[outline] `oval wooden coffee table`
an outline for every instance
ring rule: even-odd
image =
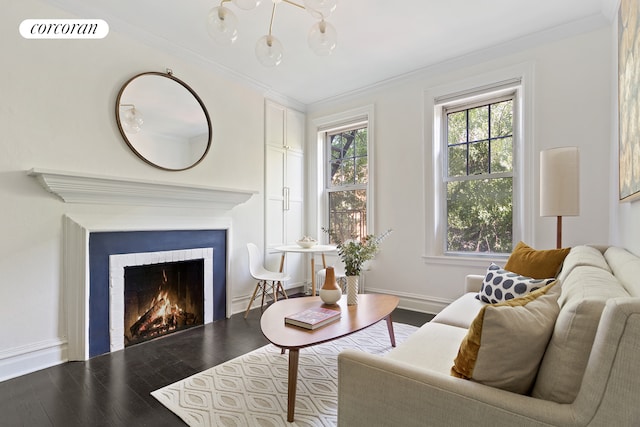
[[[278,301],[265,310],[261,318],[261,328],[264,335],[270,342],[284,351],[289,349],[287,420],[293,423],[295,406],[298,368],[299,350],[303,348],[340,338],[368,327],[386,318],[391,344],[395,348],[395,339],[392,322],[391,314],[400,301],[396,296],[376,294],[360,294],[358,298],[358,304],[349,306],[346,302],[346,296],[342,297],[337,306],[330,306],[324,305],[319,297],[310,297],[292,298]],[[314,330],[309,330],[299,327],[285,324],[284,317],[313,307],[319,307],[334,308],[341,311],[341,316],[339,320]]]

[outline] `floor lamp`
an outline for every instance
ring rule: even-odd
[[[558,248],[562,248],[562,216],[579,216],[579,153],[577,147],[562,147],[540,151],[540,216],[557,216],[557,236],[556,243]]]

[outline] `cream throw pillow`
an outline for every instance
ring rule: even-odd
[[[552,333],[559,310],[557,302],[560,291],[560,287],[557,281],[524,296],[496,304],[487,305],[482,308],[472,323],[466,336],[463,340],[451,371],[452,376],[472,380],[490,386],[522,394],[528,394],[533,386],[539,366]]]

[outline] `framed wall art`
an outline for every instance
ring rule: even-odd
[[[621,0],[618,15],[618,99],[619,121],[619,199],[626,201],[640,199],[640,0]]]

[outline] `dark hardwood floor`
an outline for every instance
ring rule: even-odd
[[[124,350],[93,358],[85,362],[70,362],[0,383],[0,427],[26,426],[30,427],[51,426],[73,427],[78,426],[183,426],[184,422],[150,396],[150,392],[253,350],[268,343],[260,331],[259,319],[261,311],[254,308],[245,321],[242,314],[236,314],[230,318],[130,347]],[[392,315],[393,321],[419,326],[430,320],[433,315],[398,309]]]

